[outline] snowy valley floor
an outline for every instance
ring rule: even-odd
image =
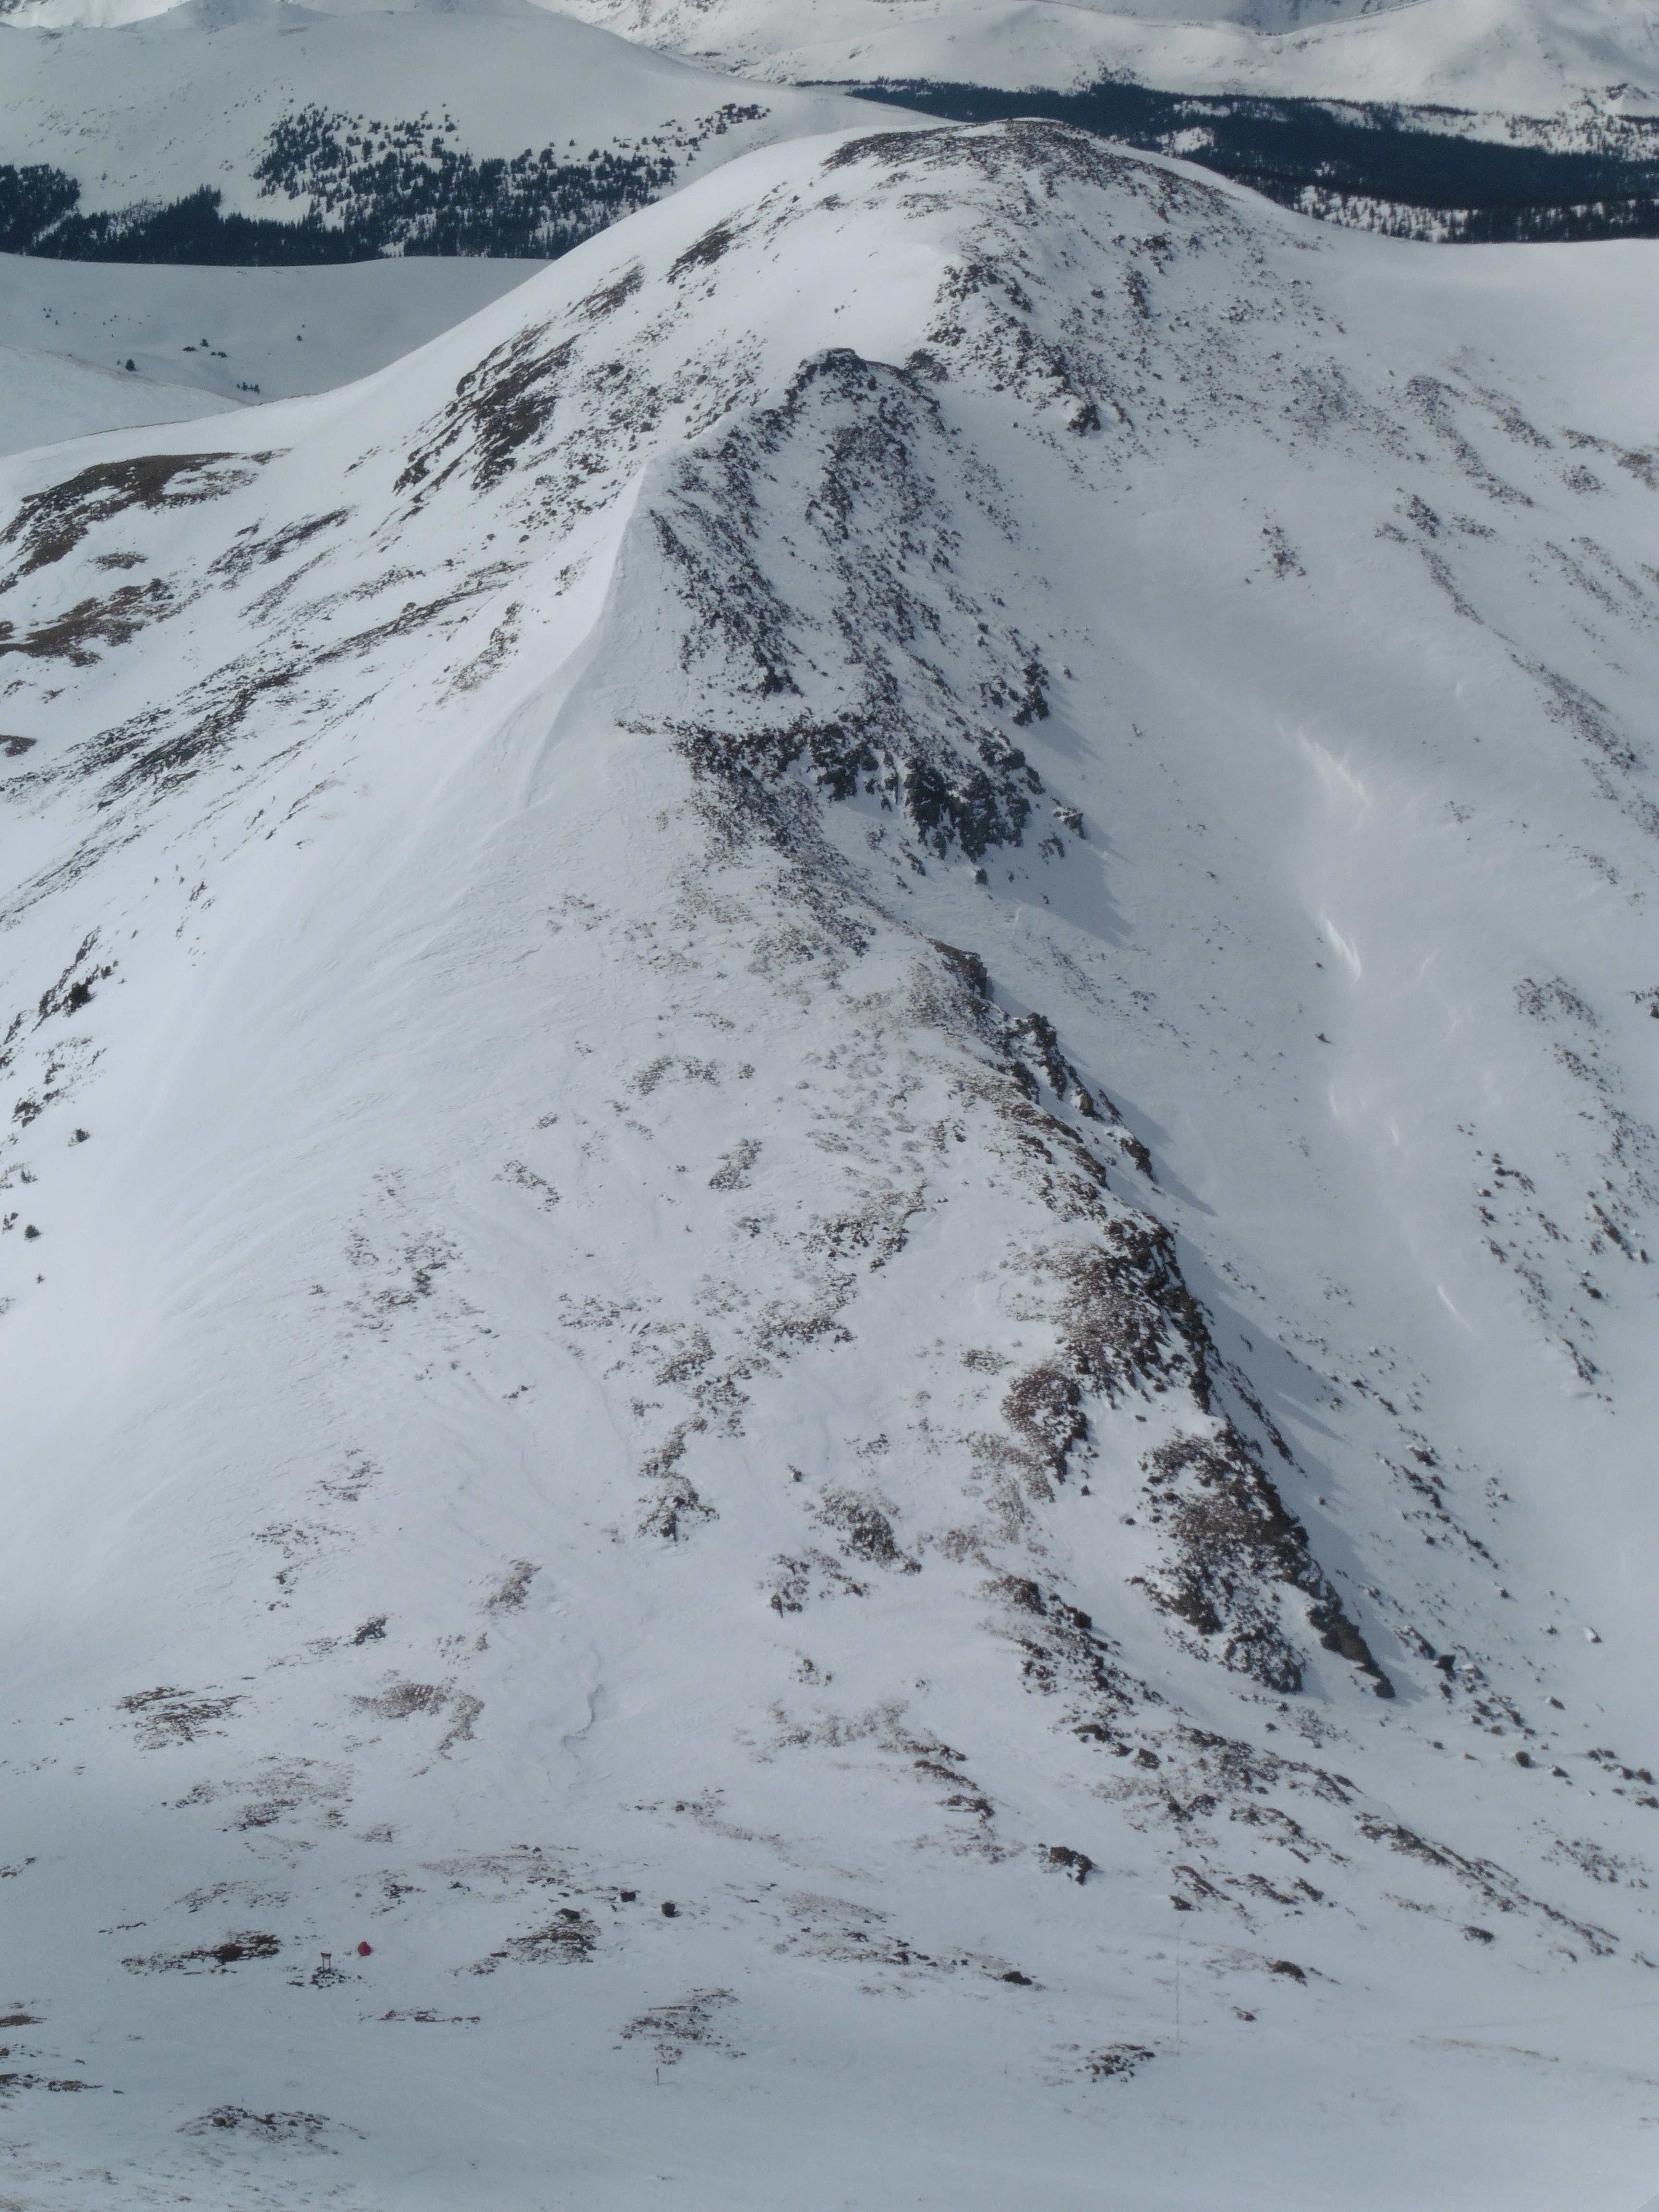
[[[1659,2185],[1653,1453],[1659,947],[1654,945],[1657,246],[1431,250],[1322,230],[1209,179],[1045,125],[812,140],[752,154],[611,230],[409,357],[344,390],[0,463],[0,767],[5,770],[0,1328],[5,1406],[0,2201],[31,2212],[863,2208],[1635,2212]]]

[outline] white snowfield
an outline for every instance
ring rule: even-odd
[[[544,264],[509,260],[415,258],[316,267],[245,269],[91,263],[3,254],[0,272],[0,453],[133,424],[186,419],[335,386],[378,370],[535,275]]]
[[[234,404],[199,391],[93,366],[46,351],[0,343],[0,452],[9,453],[106,430],[188,420],[225,411]]]
[[[6,1484],[0,1582],[6,2202],[33,2212],[856,2208],[1634,2212],[1655,2184],[1659,1729],[1655,1725],[1656,681],[1659,246],[1427,250],[1317,228],[1211,179],[1051,126],[811,140],[751,155],[615,228],[405,360],[342,392],[0,464],[5,981],[0,1250]]]
[[[1382,7],[1364,0],[1146,0],[1146,5],[1107,8],[1096,0],[562,0],[568,11],[642,41],[763,78],[802,81],[933,78],[1019,89],[1039,86],[1073,90],[1114,76],[1171,90],[1452,105],[1516,115],[1553,117],[1585,102],[1618,112],[1651,113],[1659,97],[1659,18],[1644,0],[1408,0]]]
[[[0,16],[0,162],[59,167],[80,181],[82,213],[176,199],[208,185],[221,191],[222,211],[294,222],[312,204],[263,190],[255,172],[274,125],[311,108],[387,127],[421,120],[458,126],[453,143],[483,160],[558,146],[573,160],[660,133],[684,177],[763,143],[886,116],[834,93],[768,88],[763,94],[522,0],[337,14],[273,0],[185,0],[185,4],[123,26],[58,25],[24,9]],[[734,103],[762,112],[722,122],[720,111]]]

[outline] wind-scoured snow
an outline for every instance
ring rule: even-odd
[[[752,155],[620,225],[410,357],[343,391],[0,465],[0,722],[7,867],[0,1271],[8,1451],[3,1581],[6,2195],[28,2207],[826,2207],[1632,2208],[1652,2192],[1656,1620],[1649,1600],[1659,960],[1652,933],[1656,246],[1425,250],[1340,232],[1054,125],[809,140]]]

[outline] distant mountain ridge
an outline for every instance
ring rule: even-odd
[[[1190,158],[1317,216],[1423,240],[1466,242],[1613,238],[1659,234],[1659,35],[1651,10],[1632,0],[1412,0],[1409,5],[1183,7],[1030,4],[999,0],[569,0],[573,11],[663,49],[695,54],[763,81],[832,82],[959,121],[1044,114],[1140,148]]]
[[[426,8],[397,18],[329,15],[272,0],[188,0],[185,7],[118,27],[44,30],[0,23],[0,251],[95,259],[238,264],[324,263],[404,253],[549,258],[738,150],[846,120],[861,111],[837,93],[758,92],[656,55],[571,19],[507,0],[471,13]]]
[[[288,265],[416,254],[552,257],[734,151],[846,119],[858,98],[966,122],[1041,113],[1139,148],[1188,157],[1319,217],[1441,243],[1595,240],[1659,233],[1659,105],[1643,70],[1639,17],[1617,81],[1601,76],[1615,51],[1604,30],[1562,45],[1538,0],[1416,0],[1409,9],[1326,10],[1292,28],[1251,17],[1194,26],[1082,7],[1008,9],[998,0],[912,0],[898,13],[872,0],[795,0],[755,15],[744,0],[683,9],[677,0],[582,0],[566,15],[514,0],[337,12],[267,0],[190,0],[118,27],[44,26],[40,9],[13,10],[0,107],[0,250],[102,260]],[[666,50],[690,41],[699,62],[748,72],[749,82],[669,60]],[[95,176],[78,150],[88,137],[99,147]],[[1514,76],[1531,40],[1536,67]],[[1206,60],[1188,48],[1222,40]]]
[[[1230,177],[1304,213],[1387,234],[1440,243],[1560,242],[1659,236],[1659,120],[1592,110],[1542,120],[1461,111],[1243,96],[1173,94],[1110,81],[1079,92],[1000,92],[980,86],[915,81],[858,87],[863,96],[963,122],[1039,114],[1089,129],[1115,142],[1177,155]]]
[[[566,0],[570,12],[666,51],[696,56],[765,81],[955,81],[1000,90],[1081,91],[1103,82],[1134,83],[1176,93],[1431,106],[1538,118],[1562,117],[1584,101],[1617,112],[1653,115],[1659,107],[1659,21],[1644,0],[1405,0],[1395,6],[1241,4],[1188,0],[1121,7],[1092,0]]]

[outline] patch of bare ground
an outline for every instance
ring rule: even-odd
[[[276,1957],[283,1945],[276,1936],[258,1931],[246,1931],[227,1936],[221,1943],[184,1951],[125,1958],[121,1964],[133,1973],[226,1972],[243,1963]]]
[[[270,2111],[260,2114],[238,2106],[222,2105],[181,2125],[179,2132],[189,2136],[214,2136],[230,2134],[270,2145],[312,2149],[325,2148],[320,2139],[326,2132],[342,2129],[343,2124],[319,2113],[302,2111]],[[345,2130],[353,2136],[360,2133],[356,2130]]]
[[[0,655],[20,654],[39,659],[62,659],[78,667],[90,666],[100,659],[94,645],[121,646],[127,644],[146,623],[171,611],[172,589],[160,578],[153,578],[148,585],[127,585],[102,599],[89,598],[20,637],[10,623],[0,622]]]
[[[1304,1528],[1287,1513],[1278,1492],[1240,1432],[1227,1422],[1211,1436],[1182,1435],[1155,1449],[1143,1459],[1148,1523],[1168,1535],[1168,1551],[1161,1566],[1138,1580],[1161,1609],[1185,1623],[1227,1666],[1285,1695],[1302,1688],[1303,1662],[1279,1621],[1277,1590],[1285,1585],[1312,1599],[1309,1617],[1325,1647],[1339,1652],[1371,1677],[1377,1695],[1391,1698],[1393,1690],[1310,1553]]]
[[[509,1940],[466,1971],[477,1975],[492,1974],[501,1963],[538,1964],[582,1962],[590,1957],[599,1944],[599,1932],[597,1923],[579,1908],[562,1907],[544,1926]]]
[[[2,592],[22,576],[64,559],[91,530],[135,507],[159,512],[219,498],[252,482],[257,467],[274,458],[270,453],[240,455],[213,453],[188,455],[153,454],[92,465],[62,483],[25,498],[0,539],[0,549],[17,547],[20,564],[0,584]]]
[[[693,1992],[684,1998],[650,2008],[628,2021],[620,2031],[623,2040],[647,2040],[659,2064],[678,2064],[690,2048],[714,2048],[734,2058],[744,2055],[733,2049],[719,2025],[720,2015],[738,2002],[734,1993],[725,1988]]]
[[[132,1717],[141,1746],[152,1750],[196,1741],[204,1732],[224,1733],[211,1724],[229,1717],[245,1699],[243,1693],[203,1693],[161,1686],[148,1691],[132,1693],[118,1701],[118,1709]]]

